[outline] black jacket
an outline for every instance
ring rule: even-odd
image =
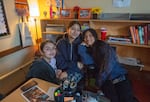
[[[97,81],[97,83],[100,87],[104,82],[104,81],[108,80],[112,80],[119,76],[126,74],[127,74],[127,72],[124,68],[118,61],[116,53],[114,49],[108,44],[103,41],[99,40],[97,40],[94,44],[93,46],[88,49],[89,51],[93,57],[94,61],[96,65]]]
[[[37,78],[50,82],[57,84],[59,84],[59,81],[56,77],[56,75],[54,69],[49,65],[51,64],[48,64],[45,60],[41,58],[42,59],[40,59],[33,61],[33,62],[27,75],[27,79],[33,78]]]
[[[58,41],[57,46],[58,52],[56,56],[57,64],[58,68],[61,68],[62,70],[67,72],[68,74],[76,72],[79,73],[81,73],[81,70],[78,68],[77,63],[79,60],[78,50],[78,46],[81,42],[81,36],[80,36],[74,40],[72,44],[70,43],[67,35],[66,34],[63,38]]]

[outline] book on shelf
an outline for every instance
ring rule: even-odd
[[[137,27],[133,26],[134,31],[135,29],[136,40],[137,44],[141,44],[140,43],[139,33]]]
[[[148,35],[147,33],[148,39],[148,45],[150,45],[150,24],[147,24],[147,29],[148,33],[147,31]]]
[[[63,24],[46,24],[46,26],[55,27],[65,27],[65,25]]]
[[[144,44],[148,45],[148,26],[146,25],[143,26],[144,32]]]
[[[65,30],[65,28],[63,27],[51,27],[47,26],[46,28],[46,32],[64,32]]]
[[[132,41],[135,45],[136,42],[136,39],[135,28],[134,26],[130,26],[130,31],[132,39]]]
[[[135,44],[139,44],[144,45],[142,44],[146,45],[149,45],[150,43],[150,29],[149,31],[150,28],[148,30],[148,25],[150,27],[150,24],[143,24],[145,25],[140,25],[130,26],[129,28],[132,39],[132,42]]]
[[[150,14],[148,13],[134,13],[130,14],[130,20],[150,20]]]
[[[140,67],[144,67],[144,66],[141,62],[141,61],[135,58],[129,57],[124,57],[118,56],[118,59],[119,63],[127,65]]]
[[[118,43],[127,44],[131,44],[131,40],[129,38],[125,38],[115,37],[109,37],[107,41],[109,43]]]
[[[131,40],[128,38],[115,37],[111,37],[110,35],[109,40],[111,40],[122,41],[126,41],[130,42]]]
[[[130,14],[128,13],[103,13],[100,15],[100,19],[103,20],[129,20],[130,18]]]
[[[45,29],[47,33],[48,32],[65,32],[65,26],[62,24],[47,24]]]
[[[144,37],[143,27],[139,25],[138,28],[139,36],[140,40],[140,44],[144,44],[144,42],[143,35]]]
[[[107,40],[108,43],[112,43],[125,44],[131,44],[131,42],[123,41],[117,41]]]

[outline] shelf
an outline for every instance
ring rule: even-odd
[[[65,27],[65,25],[61,24],[46,24],[47,27]]]
[[[127,46],[131,47],[129,46],[133,47],[137,47],[146,48],[150,48],[150,45],[144,45],[132,44],[127,44],[115,43],[109,43],[110,45],[121,46]]]
[[[25,2],[21,2],[17,1],[14,3],[18,4],[27,5],[29,3]]]
[[[145,21],[141,20],[91,20],[89,21],[96,22],[108,22],[108,23],[112,22],[121,23],[150,23],[150,21],[147,21],[143,20]]]
[[[56,35],[54,34],[63,35],[66,33],[64,32],[58,32],[54,31],[52,32],[42,32],[42,34],[53,34]]]
[[[129,28],[130,26],[143,25],[150,24],[150,20],[109,20],[91,19],[41,19],[41,30],[43,35],[50,34],[58,35],[56,34],[62,35],[66,33],[60,30],[55,32],[56,31],[46,31],[47,24],[54,25],[54,26],[58,24],[59,25],[64,25],[66,28],[69,24],[69,22],[74,21],[78,21],[82,24],[84,24],[86,21],[90,27],[95,29],[98,33],[99,35],[100,28],[103,27],[107,28],[107,36],[124,36],[129,37]],[[109,42],[110,45],[117,47],[117,54],[123,57],[131,57],[135,58],[140,59],[144,66],[143,68],[141,67],[143,70],[147,70],[150,71],[150,59],[149,61],[150,56],[149,51],[150,53],[150,45],[144,45],[129,43],[113,42]]]
[[[43,21],[90,21],[90,19],[40,19]]]
[[[150,66],[148,65],[144,65],[143,69],[141,70],[150,71]]]
[[[68,20],[66,21],[75,21],[73,20],[78,21],[86,21],[99,22],[109,22],[107,23],[113,22],[120,23],[118,22],[122,23],[120,22],[125,23],[150,23],[150,20],[107,20],[93,19],[40,19],[42,20],[46,20],[44,21],[51,20],[49,21],[53,20],[52,21],[58,20],[57,21],[61,20],[60,21],[64,20],[64,21]]]
[[[150,66],[148,65],[144,65],[144,67],[133,66],[122,64],[123,66],[129,70],[133,70],[132,69],[139,71],[150,71]]]

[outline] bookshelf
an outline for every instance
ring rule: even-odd
[[[67,27],[70,21],[76,20],[80,22],[81,24],[88,23],[90,27],[96,29],[99,37],[100,35],[100,29],[101,27],[105,27],[107,30],[107,36],[118,36],[123,37],[121,36],[127,37],[131,36],[129,32],[129,27],[132,26],[147,24],[150,24],[150,21],[132,20],[104,20],[86,19],[41,19],[41,30],[43,35],[45,34],[49,34],[50,32],[45,32],[46,24],[62,24],[66,27]],[[112,46],[118,47],[117,48],[117,53],[119,56],[126,57],[131,57],[136,58],[140,60],[144,66],[143,70],[147,70],[150,71],[150,59],[149,61],[150,56],[149,51],[150,53],[150,45],[144,45],[136,44],[130,43],[132,44],[115,43],[108,43]],[[63,35],[65,33],[63,32],[54,32],[50,34],[59,34]]]
[[[134,44],[125,44],[119,43],[115,43],[111,42],[113,43],[109,43],[110,45],[115,46],[126,46],[137,47],[146,48],[150,48],[150,44],[148,47],[148,45],[144,45]]]
[[[44,34],[55,34],[53,35],[58,34],[62,35],[66,32],[60,32],[52,31],[50,32],[41,32]]]

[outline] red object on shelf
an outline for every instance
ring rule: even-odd
[[[101,28],[101,40],[106,40],[107,31],[106,28]]]
[[[50,5],[50,19],[54,18],[53,17],[53,14],[52,5]]]

